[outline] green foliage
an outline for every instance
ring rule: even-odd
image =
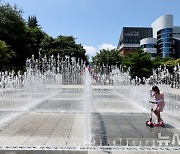
[[[93,64],[98,65],[114,66],[116,65],[118,66],[122,63],[122,59],[120,55],[120,51],[116,49],[109,50],[107,49],[103,49],[98,53],[97,54],[97,55],[92,58]]]
[[[145,52],[141,49],[139,49],[135,52],[131,53],[130,52],[127,56],[123,57],[123,61],[122,64],[125,65],[125,66],[130,68],[130,74],[132,78],[135,78],[136,76],[142,79],[144,78],[142,77],[149,77],[151,75],[152,71],[152,63],[151,58],[149,54],[150,53]]]
[[[27,51],[27,57],[30,58],[33,54],[35,58],[38,58],[39,54],[40,45],[44,38],[46,34],[44,32],[43,33],[41,29],[37,27],[31,28],[32,27],[27,27],[26,30],[26,38],[28,50]]]
[[[170,59],[166,61],[163,62],[163,65],[167,67],[165,68],[169,68],[168,69],[171,74],[174,70],[174,67],[178,65],[179,64],[180,66],[180,58],[175,60],[174,59]]]
[[[124,70],[126,71],[127,68],[130,68],[130,72],[131,78],[136,78],[136,76],[142,79],[145,77],[146,78],[150,77],[152,75],[152,71],[153,69],[157,69],[160,66],[167,66],[165,67],[169,69],[169,72],[172,72],[174,67],[175,66],[179,64],[180,64],[180,59],[175,60],[169,57],[165,58],[158,57],[158,56],[154,58],[151,58],[148,52],[145,52],[141,49],[137,49],[136,52],[130,53],[128,55],[124,56],[120,56],[120,51],[116,50],[117,49],[109,50],[105,50],[103,49],[92,58],[94,64],[99,66],[100,65],[110,66],[115,65],[123,65]]]
[[[53,55],[57,56],[58,54],[63,58],[67,56],[71,58],[72,57],[76,57],[76,59],[81,59],[84,61],[88,61],[86,54],[85,56],[86,51],[85,50],[81,44],[77,44],[76,45],[75,40],[76,39],[71,36],[58,36],[57,38],[53,38],[49,36],[40,29],[37,21],[36,16],[29,16],[27,24],[26,23],[22,17],[22,10],[19,10],[16,5],[13,7],[8,4],[4,5],[0,4],[0,40],[4,41],[6,43],[8,47],[8,51],[12,50],[15,54],[17,56],[11,56],[6,52],[5,51],[0,53],[0,56],[3,57],[4,62],[3,64],[9,67],[9,68],[18,70],[19,69],[23,69],[25,65],[26,59],[31,57],[33,54],[35,58],[39,58],[39,52],[48,56],[53,54]],[[7,53],[6,57],[4,54],[6,54]],[[7,58],[10,56],[11,58]]]
[[[76,39],[71,36],[58,36],[57,38],[53,38],[48,36],[42,40],[40,47],[40,50],[39,50],[41,54],[46,54],[48,56],[53,55],[57,56],[59,54],[60,57],[65,58],[67,56],[71,58],[72,57],[79,58],[83,60],[83,61],[87,61],[87,56],[85,54],[86,51],[85,50],[81,44],[76,44],[75,40]]]
[[[15,56],[14,54],[9,48],[5,42],[0,40],[0,71],[5,71],[7,68],[8,62],[9,62],[11,58]]]
[[[38,25],[38,20],[37,22],[36,16],[29,16],[28,18],[28,22],[27,23],[28,27],[32,28],[36,28],[40,25]]]
[[[26,38],[26,24],[22,17],[22,10],[17,9],[17,7],[16,6],[12,7],[8,4],[4,5],[0,5],[0,35],[0,40],[1,40],[5,41],[8,46],[15,52],[16,56],[17,57],[12,58],[9,65],[18,67],[23,65],[24,63],[25,65],[27,47]]]
[[[168,67],[173,67],[178,65],[179,63],[180,65],[180,58],[175,60],[174,59],[168,60],[164,62],[164,65]]]

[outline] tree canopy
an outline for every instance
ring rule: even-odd
[[[152,66],[153,66],[151,58],[148,52],[144,52],[142,49],[138,49],[136,52],[130,53],[126,56],[123,59],[123,60],[122,64],[130,68],[130,74],[132,78],[135,78],[136,76],[142,79],[144,78],[142,77],[149,77],[151,75],[152,71]]]
[[[4,42],[8,47],[8,51],[12,51],[14,54],[14,56],[9,56],[12,58],[8,58],[8,62],[6,59],[6,66],[8,66],[8,69],[18,69],[16,70],[22,69],[25,65],[26,59],[31,57],[33,54],[35,58],[38,58],[40,52],[43,54],[49,55],[53,54],[55,55],[59,54],[62,58],[66,56],[79,58],[85,61],[87,61],[87,57],[85,54],[86,52],[81,44],[76,44],[75,39],[73,36],[61,36],[61,35],[56,38],[54,38],[42,31],[38,23],[36,16],[29,16],[27,23],[22,17],[22,15],[23,11],[16,6],[12,6],[8,4],[1,4],[1,1],[0,3],[0,40],[4,41]]]
[[[96,54],[97,55],[92,58],[93,62],[93,64],[98,65],[102,65],[113,66],[118,65],[119,67],[120,63],[121,65],[122,59],[120,55],[120,51],[116,49],[108,50],[110,49],[104,49],[100,50],[100,52]]]
[[[0,35],[0,40],[5,41],[5,43],[9,46],[11,50],[13,50],[16,56],[15,57],[11,59],[10,64],[11,62],[11,66],[20,66],[24,64],[26,59],[26,52],[24,51],[27,51],[26,34],[26,24],[22,17],[22,10],[17,9],[17,7],[16,6],[12,7],[8,4],[6,5],[0,5]]]
[[[31,28],[35,28],[39,26],[38,23],[36,16],[29,16],[28,19],[27,25]]]
[[[14,57],[14,54],[7,44],[3,41],[0,40],[0,63],[1,61],[0,66],[0,71],[5,71],[8,66],[8,62],[9,64],[10,59]]]
[[[70,36],[61,36],[61,35],[56,38],[49,37],[45,37],[42,41],[40,45],[40,53],[44,55],[45,53],[48,57],[48,55],[53,55],[57,56],[59,53],[59,55],[61,58],[65,58],[67,56],[71,58],[74,57],[78,59],[79,58],[83,60],[83,61],[87,61],[87,56],[85,55],[86,51],[85,50],[81,44],[76,44],[75,39],[74,37]]]

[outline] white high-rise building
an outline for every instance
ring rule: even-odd
[[[152,23],[151,25],[153,33],[153,38],[157,40],[157,44],[156,47],[157,51],[157,55],[159,55],[164,58],[167,57],[169,57],[180,58],[180,27],[174,26],[173,23],[173,15],[167,14],[169,15],[165,15],[161,16]],[[147,44],[144,44],[142,39],[141,44],[142,47],[147,46]],[[150,54],[152,54],[152,49],[153,48],[149,49]],[[143,48],[147,51],[149,50],[147,48]],[[146,41],[145,43],[147,43]],[[154,48],[153,50],[155,50]],[[153,55],[154,57],[154,54]]]
[[[118,45],[118,49],[120,49],[122,53],[126,51],[125,48],[130,46],[131,48],[132,44],[131,42],[136,42],[136,46],[133,46],[133,53],[137,48],[142,47],[145,51],[149,52],[152,57],[159,56],[163,57],[163,58],[167,57],[180,58],[180,26],[174,26],[173,21],[173,15],[169,14],[161,16],[153,22],[149,28],[144,28],[144,30],[141,26],[142,31],[139,31],[135,30],[139,28],[140,27],[123,28],[120,39]],[[125,35],[128,34],[134,34],[135,32],[138,33],[138,36],[130,35]],[[133,40],[130,42],[126,41],[128,40]],[[139,42],[135,41],[139,39],[140,39]],[[146,37],[145,34],[149,34]],[[128,51],[131,52],[131,50]]]

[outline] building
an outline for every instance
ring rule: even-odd
[[[151,28],[144,28],[132,27],[130,28],[124,27],[122,31],[118,45],[118,49],[120,49],[122,55],[125,55],[130,52],[134,52],[136,49],[140,47],[144,49],[144,51],[145,51],[149,52],[152,57],[154,57],[158,55],[164,58],[167,57],[180,58],[180,27],[176,26],[173,25],[173,15],[164,15],[155,20],[151,25]],[[127,41],[128,37],[127,34],[134,34],[133,29],[138,31],[134,31],[139,35],[136,37],[131,36],[130,39],[135,39],[135,40],[131,40],[131,42],[138,42],[135,44],[131,44],[130,41]],[[139,39],[139,41],[135,41],[138,39]],[[132,49],[134,50],[129,50]]]
[[[128,53],[136,51],[137,48],[140,48],[140,40],[144,38],[151,37],[152,37],[152,28],[136,27],[123,27],[119,41],[118,46],[117,48],[121,50],[121,54],[123,55],[127,55]]]
[[[173,27],[173,41],[174,47],[175,57],[180,58],[180,27]]]
[[[145,49],[144,50],[144,51],[149,52],[151,57],[155,57],[157,54],[157,39],[153,38],[145,38],[140,40],[140,44],[141,48]]]

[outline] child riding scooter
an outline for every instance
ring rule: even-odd
[[[154,103],[155,104],[151,111],[154,112],[154,113],[157,117],[157,119],[155,123],[154,122],[153,126],[157,127],[158,126],[164,126],[163,120],[162,120],[160,112],[162,112],[165,105],[164,99],[164,95],[163,92],[161,92],[157,86],[153,86],[152,89],[151,91],[150,89],[150,95],[151,97],[155,97],[155,102],[151,102],[150,100],[150,103]],[[145,123],[148,125],[151,125],[152,126],[151,122],[152,120],[152,112],[151,115],[151,121]]]

